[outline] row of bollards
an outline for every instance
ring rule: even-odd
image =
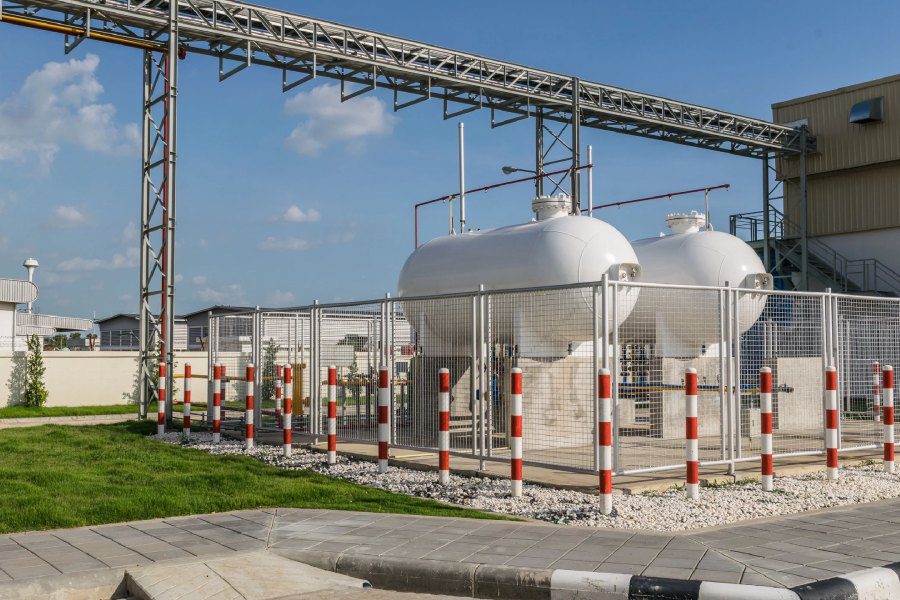
[[[603,514],[612,513],[612,439],[614,406],[610,370],[599,369],[597,384],[597,439],[599,446],[599,489],[600,509]],[[687,498],[697,500],[700,492],[699,465],[698,377],[696,369],[688,368],[684,375],[685,427],[685,485]],[[895,473],[894,436],[894,376],[892,367],[875,362],[873,366],[873,418],[883,425],[883,468],[886,473]],[[523,467],[523,377],[521,368],[512,368],[510,375],[509,416],[510,493],[514,498],[522,495]],[[773,377],[770,367],[762,367],[759,372],[760,422],[760,473],[762,490],[768,492],[775,490],[773,435]],[[839,476],[839,441],[840,413],[838,409],[838,373],[834,366],[826,366],[824,378],[826,478],[835,482]],[[443,367],[438,373],[438,481],[446,486],[450,480],[450,371]],[[289,364],[277,366],[275,376],[276,422],[283,431],[283,456],[291,457],[292,437],[292,370]],[[378,370],[377,417],[378,472],[384,473],[388,471],[390,434],[390,389],[388,367],[382,366]],[[327,373],[327,456],[329,464],[336,464],[337,434],[336,428],[337,368],[329,365]],[[254,448],[255,376],[254,364],[248,364],[245,375],[245,448]],[[215,365],[213,371],[212,435],[214,444],[221,441],[221,407],[226,370],[225,365]],[[191,364],[186,364],[184,370],[183,434],[189,437],[191,429]],[[165,365],[159,365],[159,398],[165,397],[166,375]],[[158,433],[165,433],[165,403],[158,404]]]

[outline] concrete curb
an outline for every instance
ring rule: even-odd
[[[900,598],[900,563],[893,563],[880,567],[875,567],[853,572],[837,577],[795,587],[793,590],[801,600],[876,600]]]
[[[74,416],[40,417],[6,418],[0,418],[0,429],[29,427],[52,424],[63,425],[88,425],[107,424],[123,422],[136,419],[136,415],[130,414],[111,414],[107,415],[86,415]]]
[[[782,588],[637,576],[622,574],[585,572],[556,569],[538,569],[418,559],[410,559],[312,551],[271,548],[277,554],[319,568],[370,581],[375,588],[488,599],[552,600],[819,600],[858,597],[854,596],[802,596],[792,590]],[[859,600],[866,600],[866,596],[858,596]]]
[[[0,598],[7,600],[29,600],[38,598],[52,600],[96,600],[100,598],[125,598],[129,596],[125,582],[126,568],[92,570],[80,573],[54,575],[23,580],[13,580],[0,582]]]

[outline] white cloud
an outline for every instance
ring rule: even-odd
[[[296,205],[291,205],[279,218],[275,219],[290,223],[315,222],[321,220],[321,214],[314,208],[304,211]]]
[[[126,225],[122,232],[121,237],[122,243],[129,245],[139,242],[138,236],[141,235],[134,221],[129,221]]]
[[[73,59],[66,62],[49,62],[28,76],[22,87],[0,103],[0,160],[24,161],[29,158],[36,159],[42,171],[47,171],[62,145],[69,144],[87,150],[112,155],[137,152],[140,140],[138,125],[132,123],[123,125],[115,123],[116,109],[114,105],[96,102],[104,90],[95,75],[101,60],[95,55],[89,53],[83,60]]]
[[[270,297],[271,304],[274,306],[285,306],[294,303],[295,299],[295,295],[293,292],[287,291],[276,290]]]
[[[354,240],[356,236],[356,231],[345,231],[338,233],[330,234],[326,239],[329,244],[341,244],[348,243]]]
[[[197,276],[193,276],[191,280],[193,284],[198,286],[202,286],[207,284],[207,276],[198,275]]]
[[[259,248],[266,251],[300,251],[307,250],[314,246],[314,243],[306,239],[288,236],[282,238],[269,236],[260,243]]]
[[[388,109],[384,101],[374,96],[363,96],[341,103],[340,98],[340,87],[336,84],[325,84],[301,93],[285,101],[285,110],[289,114],[305,117],[284,142],[285,147],[301,155],[313,157],[318,156],[323,149],[334,144],[345,144],[351,150],[358,150],[362,148],[365,138],[377,135],[390,135],[397,119]]]
[[[356,236],[356,232],[352,230],[342,232],[329,234],[321,239],[312,240],[290,236],[283,237],[269,236],[259,243],[259,249],[266,251],[303,251],[326,245],[338,245],[348,243],[354,240]]]
[[[240,284],[229,284],[218,288],[212,287],[206,287],[196,291],[195,294],[196,298],[205,303],[237,305],[246,304],[245,292]]]
[[[137,248],[129,248],[124,254],[120,253],[116,253],[109,259],[75,257],[65,260],[57,265],[57,270],[63,272],[82,272],[108,270],[116,270],[128,268],[133,268],[138,266],[139,253]]]
[[[70,284],[77,281],[77,276],[73,273],[60,274],[52,270],[44,270],[37,282],[40,285],[52,286],[64,284]]]
[[[174,280],[176,284],[181,282],[182,280],[183,282],[184,276],[181,274],[176,274]]]
[[[88,219],[84,212],[74,206],[60,205],[54,208],[49,218],[48,223],[51,227],[59,229],[69,229],[78,227],[87,223]]]

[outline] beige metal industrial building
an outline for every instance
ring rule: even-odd
[[[777,103],[772,106],[774,122],[782,124],[805,124],[816,140],[816,151],[807,158],[807,210],[811,277],[810,288],[839,287],[843,276],[850,282],[845,287],[853,291],[900,292],[900,208],[900,74],[889,77]],[[790,158],[776,161],[776,178],[784,183],[784,218],[775,217],[770,230],[775,238],[797,237],[804,213],[799,184],[800,159]]]

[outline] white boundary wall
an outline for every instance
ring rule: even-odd
[[[103,351],[87,352],[44,351],[43,358],[46,369],[45,381],[49,394],[46,406],[93,406],[125,404],[135,402],[138,352]],[[14,404],[19,394],[15,371],[24,361],[25,352],[0,352],[0,406]],[[206,374],[207,352],[177,352],[176,357],[176,373],[183,373],[184,362],[191,362],[194,374]],[[177,401],[184,386],[176,379]],[[199,379],[194,385],[195,390],[206,390]],[[205,393],[195,393],[198,402],[204,402]]]

